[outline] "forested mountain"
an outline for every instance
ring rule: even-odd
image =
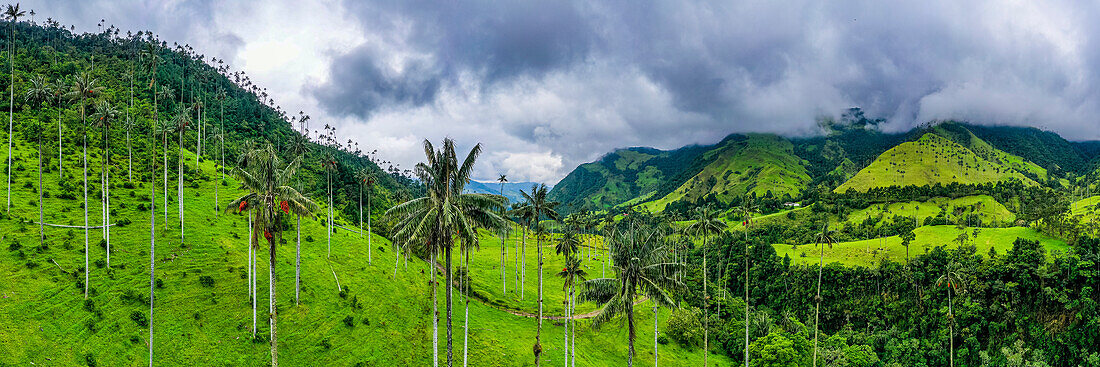
[[[693,170],[692,162],[712,146],[697,146],[693,145],[670,151],[663,151],[651,148],[636,148],[620,149],[606,155],[597,161],[581,165],[555,185],[549,194],[552,199],[561,202],[566,211],[603,209],[615,206],[640,196],[648,195],[677,177],[683,175],[685,170]]]

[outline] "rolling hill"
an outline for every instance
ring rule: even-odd
[[[503,193],[510,203],[518,203],[524,201],[520,191],[531,192],[531,186],[539,184],[534,182],[505,182],[503,186]],[[466,187],[466,191],[472,193],[480,193],[497,195],[501,195],[501,185],[497,182],[488,182],[470,181]]]
[[[562,203],[561,209],[567,212],[578,210],[598,210],[612,207],[656,190],[662,185],[680,175],[683,170],[688,169],[692,161],[711,147],[693,145],[670,151],[666,151],[650,148],[637,148],[620,149],[606,155],[597,161],[580,165],[554,186],[549,195],[551,199]]]
[[[850,190],[865,191],[870,188],[878,187],[914,185],[919,186],[955,182],[966,184],[998,182],[1014,179],[1030,184],[1037,184],[1009,165],[989,161],[965,147],[949,139],[935,133],[926,133],[915,141],[903,143],[887,151],[849,180],[835,189],[836,193]],[[1003,153],[988,153],[999,155]]]
[[[660,211],[669,203],[680,201],[694,202],[707,197],[712,197],[718,201],[729,202],[733,197],[750,193],[760,197],[794,198],[799,196],[801,192],[811,180],[804,161],[793,154],[793,143],[779,136],[760,134],[750,134],[741,139],[726,139],[715,148],[701,155],[699,159],[708,162],[701,170],[666,196],[643,204],[652,211]]]

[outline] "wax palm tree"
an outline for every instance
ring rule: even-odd
[[[937,280],[937,286],[941,286],[946,285],[947,289],[949,310],[948,315],[948,321],[950,333],[949,338],[950,349],[949,350],[949,366],[954,367],[954,362],[953,358],[954,350],[954,327],[955,321],[953,311],[952,292],[958,293],[960,291],[965,291],[961,273],[960,265],[952,260],[945,268],[945,272]]]
[[[301,218],[297,215],[296,220],[295,272],[295,302],[297,306],[300,301],[300,287],[301,243],[300,228]],[[304,161],[306,154],[312,149],[306,136],[296,134],[291,143],[288,152],[291,156]],[[218,136],[219,141],[224,145],[224,132],[219,131]]]
[[[102,162],[101,189],[101,209],[102,207],[101,219],[103,226],[104,240],[106,241],[107,263],[107,267],[110,268],[110,256],[109,207],[109,161],[110,157],[109,148],[109,130],[111,125],[118,117],[119,111],[109,103],[101,100],[95,106],[95,111],[92,116],[93,126],[102,128],[104,144],[104,158]]]
[[[692,218],[694,222],[688,225],[684,230],[689,234],[697,238],[701,238],[703,243],[703,271],[704,275],[703,280],[704,292],[703,296],[704,310],[704,365],[706,365],[709,352],[709,316],[707,310],[709,310],[709,299],[708,290],[709,276],[708,278],[707,246],[709,238],[720,233],[726,229],[727,225],[719,218],[718,213],[708,206],[698,207],[693,211]]]
[[[14,95],[15,76],[14,71],[15,27],[19,17],[23,16],[25,12],[20,10],[18,3],[13,6],[8,4],[4,13],[4,18],[10,22],[10,36],[9,40],[11,44],[8,54],[9,56],[10,75],[11,81],[9,85],[10,92],[9,95],[9,122],[7,170],[7,199],[6,210],[10,215],[11,199],[11,179],[12,157],[13,121]]]
[[[285,166],[273,147],[269,144],[264,147],[247,152],[248,157],[247,166],[235,169],[233,173],[247,189],[249,193],[230,202],[225,211],[248,209],[256,212],[256,219],[252,226],[256,234],[262,233],[267,242],[269,253],[269,310],[271,366],[278,367],[277,331],[276,276],[276,245],[280,243],[284,216],[291,214],[308,216],[320,209],[318,205],[289,185],[301,161],[297,158]],[[255,236],[250,245],[259,249],[259,236]]]
[[[83,164],[84,204],[84,217],[85,247],[86,262],[85,299],[88,295],[88,283],[89,273],[88,269],[89,225],[88,217],[87,176],[87,132],[86,109],[86,100],[102,92],[104,88],[98,85],[98,81],[86,71],[80,73],[74,78],[72,86],[67,95],[70,99],[78,99],[81,113],[81,124],[80,128],[83,142]]]
[[[555,209],[560,203],[548,199],[549,189],[543,184],[537,184],[532,186],[530,193],[520,190],[525,202],[517,211],[517,215],[526,218],[536,231],[544,230],[540,225],[540,219],[559,220],[559,215]],[[544,258],[542,252],[540,233],[536,232],[536,246],[538,253],[538,314],[538,324],[535,343],[533,349],[536,366],[540,365],[540,358],[542,350],[541,341],[541,334],[543,315],[543,272]]]
[[[570,338],[569,325],[572,321],[575,308],[575,285],[585,280],[587,276],[587,272],[583,269],[582,262],[576,255],[574,246],[573,251],[569,251],[569,244],[563,245],[564,242],[576,241],[574,235],[574,240],[567,240],[563,237],[559,242],[557,253],[565,255],[565,267],[557,274],[563,281],[563,291],[566,292],[566,307],[565,328],[566,348],[565,346],[566,358],[566,367],[570,364],[575,355],[575,348],[570,346]],[[575,345],[575,330],[576,326],[574,325],[573,333],[574,343]]]
[[[502,291],[505,295],[507,292],[506,259],[506,239],[507,227],[502,229],[500,234],[501,242],[501,263],[502,285]],[[507,176],[504,174],[500,174],[497,180],[500,185],[500,196],[504,197],[503,190],[504,192],[504,183],[508,182]],[[505,207],[502,207],[500,215],[503,216],[507,205],[507,200],[505,197]]]
[[[652,228],[635,224],[620,231],[616,231],[606,241],[611,250],[612,268],[617,278],[600,278],[586,281],[580,297],[584,300],[593,301],[604,306],[592,320],[594,326],[598,327],[617,317],[626,317],[628,329],[628,366],[633,366],[634,346],[636,335],[634,316],[634,300],[642,295],[661,307],[675,307],[675,303],[669,294],[671,290],[682,287],[682,283],[676,281],[674,275],[682,267],[678,263],[671,261],[671,245],[662,239],[660,232]]]
[[[820,308],[822,300],[821,293],[821,288],[823,264],[823,258],[824,248],[826,245],[831,249],[836,241],[833,239],[834,232],[829,230],[827,222],[822,225],[822,229],[819,233],[815,235],[815,243],[819,246],[820,252],[819,266],[817,288],[815,299],[816,303],[815,318],[814,345],[813,367],[817,365],[818,346],[819,336]]]
[[[132,182],[132,146],[131,133],[136,128],[138,123],[131,114],[128,113],[125,120],[124,119],[122,128],[126,131],[127,155],[127,178],[128,182]],[[130,112],[130,109],[126,110]]]
[[[25,100],[33,107],[38,107],[50,99],[53,95],[52,87],[43,75],[36,75],[30,79],[30,85],[28,89],[25,93]],[[44,121],[39,127],[34,129],[37,133],[38,155],[38,184],[39,221],[40,229],[40,246],[44,246],[44,221],[42,173],[43,168],[42,135],[42,129],[45,125]]]
[[[369,209],[370,207],[370,189],[374,184],[374,175],[365,169],[360,169],[357,174],[357,176],[359,183],[359,217],[360,237],[362,238],[364,234],[363,229],[363,196],[365,190],[367,193],[368,206],[367,217],[368,223],[370,219]],[[368,229],[366,236],[368,240],[368,265],[372,264],[371,247],[371,237]]]
[[[420,245],[432,262],[433,302],[433,365],[438,363],[438,342],[434,335],[438,335],[438,311],[435,307],[436,289],[434,282],[436,256],[443,255],[446,263],[447,343],[447,366],[453,364],[452,331],[452,294],[453,274],[451,270],[451,252],[456,238],[466,246],[478,244],[477,228],[496,228],[503,225],[503,219],[494,212],[503,204],[497,195],[464,193],[475,162],[481,152],[481,144],[475,145],[460,164],[455,152],[454,143],[451,139],[444,139],[443,147],[438,150],[428,141],[423,142],[426,162],[417,164],[415,173],[426,188],[426,195],[403,203],[389,209],[386,214],[396,219],[393,235],[397,242]]]
[[[151,94],[153,95],[154,118],[150,120],[149,139],[150,154],[149,159],[149,163],[150,203],[149,207],[150,223],[150,262],[149,327],[149,359],[150,367],[153,367],[153,316],[155,293],[155,233],[156,227],[155,223],[156,213],[155,207],[156,199],[155,173],[156,169],[156,137],[160,123],[155,82],[157,78],[155,74],[157,57],[150,43],[151,50],[150,55],[147,59],[151,63],[150,68],[151,72],[150,79]]]

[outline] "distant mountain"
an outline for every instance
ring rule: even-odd
[[[652,148],[638,147],[617,150],[604,156],[598,161],[582,164],[559,182],[550,193],[550,199],[562,202],[562,211],[569,212],[579,210],[599,210],[612,207],[653,192],[688,168],[696,157],[714,147],[693,145],[670,151],[664,151]]]
[[[669,203],[680,201],[694,202],[708,197],[723,202],[728,202],[737,196],[753,193],[758,197],[774,197],[789,200],[799,196],[801,192],[811,180],[806,162],[793,154],[793,143],[779,136],[766,134],[737,135],[724,140],[712,149],[702,154],[696,162],[706,162],[702,169],[678,186],[675,190],[646,204],[651,211],[661,211]]]
[[[522,190],[530,192],[533,185],[538,184],[534,182],[506,182],[503,187],[504,191],[504,196],[509,199],[510,203],[520,202],[523,200],[520,191]],[[485,182],[471,181],[466,187],[466,192],[473,193],[484,193],[497,195],[501,195],[501,185],[497,182]]]

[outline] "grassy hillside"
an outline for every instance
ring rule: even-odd
[[[809,181],[810,177],[803,161],[793,154],[793,145],[787,140],[776,135],[750,134],[743,140],[730,140],[716,148],[703,154],[701,158],[710,162],[698,173],[689,179],[668,195],[643,205],[653,211],[661,211],[669,203],[683,200],[693,202],[711,196],[720,201],[727,201],[736,196],[752,193],[757,196],[786,197],[797,197]]]
[[[856,211],[849,215],[847,221],[851,223],[857,223],[869,217],[883,216],[887,217],[898,216],[915,217],[919,223],[924,223],[926,217],[935,217],[942,212],[946,212],[949,221],[954,221],[955,216],[954,212],[956,208],[962,208],[962,216],[972,213],[977,214],[984,223],[1011,223],[1017,217],[1003,205],[987,195],[979,195],[952,199],[944,198],[935,198],[931,200],[922,202],[915,201],[902,203],[874,204],[865,209]]]
[[[691,164],[694,159],[709,148],[702,146],[688,146],[677,150],[665,151],[649,148],[633,148],[616,150],[597,161],[580,165],[554,186],[550,193],[551,198],[562,203],[564,211],[569,212],[583,209],[590,210],[600,210],[612,207],[658,189],[658,187],[672,180]]]
[[[37,170],[25,164],[15,170],[12,217],[0,219],[0,269],[10,281],[0,282],[0,319],[13,321],[0,323],[0,364],[22,365],[28,362],[83,366],[90,357],[100,366],[145,365],[148,330],[137,322],[148,314],[149,254],[147,210],[138,210],[148,202],[148,184],[138,182],[133,189],[111,185],[113,219],[129,224],[111,228],[112,269],[105,268],[106,248],[99,245],[102,231],[91,230],[91,302],[83,300],[83,230],[46,227],[47,246],[38,247],[38,226],[26,222],[37,219],[37,194],[22,184],[37,181]],[[328,258],[323,218],[303,219],[301,305],[294,305],[294,231],[284,233],[285,243],[277,254],[280,356],[287,365],[428,365],[431,354],[430,290],[427,264],[415,258],[394,272],[396,256],[385,239],[374,234],[369,263],[366,238],[341,229],[332,236],[332,258]],[[193,171],[194,155],[184,150],[185,174],[185,241],[180,242],[173,172],[169,171],[169,219],[166,229],[160,206],[157,210],[157,302],[153,318],[155,359],[161,365],[222,365],[261,366],[269,360],[267,344],[262,339],[268,330],[264,305],[267,297],[266,249],[258,254],[259,340],[251,339],[251,311],[247,293],[247,219],[242,215],[215,213],[213,187],[217,182],[212,161],[204,161]],[[516,366],[529,364],[535,321],[504,310],[535,313],[537,255],[533,239],[528,238],[525,299],[499,293],[499,241],[486,234],[481,248],[471,259],[474,293],[486,295],[490,303],[471,302],[470,358],[473,365]],[[579,365],[604,365],[625,359],[625,331],[612,325],[596,331],[583,320],[577,339]],[[83,210],[80,199],[61,199],[56,170],[45,170],[46,223],[83,224]],[[561,282],[555,275],[562,260],[549,248],[544,248],[547,260],[545,279],[546,311],[549,316],[563,313]],[[560,362],[562,326],[547,320],[543,330],[548,363]],[[660,347],[662,363],[671,364],[702,359],[698,350],[684,350],[674,343]],[[461,359],[462,303],[455,298],[456,357]],[[218,187],[221,204],[242,193],[233,179]],[[639,332],[653,329],[653,314],[644,304],[638,312]],[[98,224],[97,179],[93,178],[90,205],[91,224]],[[33,149],[17,139],[16,156],[23,162],[33,162]],[[652,358],[652,338],[639,338],[637,358]],[[76,154],[66,158],[66,175],[79,174]],[[90,176],[95,177],[100,157],[92,154]],[[588,264],[592,276],[600,276],[599,261]],[[124,169],[114,164],[111,177],[123,177]],[[581,304],[579,311],[595,310],[593,304]],[[349,291],[341,298],[336,281]],[[509,244],[522,242],[515,235],[507,240]],[[163,199],[158,182],[158,203]],[[346,227],[356,226],[338,219]]]
[[[1036,183],[1008,166],[988,161],[962,145],[936,134],[927,133],[915,141],[903,143],[885,152],[867,167],[863,169],[854,177],[835,189],[836,193],[854,189],[860,191],[875,187],[915,185],[920,186],[941,183],[959,182],[965,184],[996,182],[1014,179],[1032,184]]]
[[[945,123],[936,126],[932,129],[936,134],[947,138],[965,147],[974,153],[992,163],[1006,166],[1028,177],[1038,181],[1046,181],[1050,178],[1046,169],[1021,157],[1010,154],[977,137],[970,129],[977,127],[968,126],[955,123]],[[987,127],[986,132],[992,132]]]
[[[978,228],[978,236],[973,236],[975,228],[958,229],[954,226],[923,226],[914,231],[916,238],[909,246],[910,257],[927,252],[938,245],[953,249],[959,245],[954,240],[965,231],[970,239],[965,244],[976,246],[978,254],[989,256],[990,248],[994,248],[997,254],[1003,255],[1010,249],[1017,238],[1039,241],[1047,251],[1065,251],[1070,248],[1065,242],[1048,236],[1029,228],[1020,227],[1004,228]],[[907,251],[898,235],[886,238],[837,243],[831,249],[825,245],[824,254],[826,263],[837,263],[870,267],[882,259],[891,259],[895,261],[905,261]],[[814,244],[796,246],[785,244],[773,244],[778,256],[790,256],[792,263],[809,264],[818,264],[820,249]]]

